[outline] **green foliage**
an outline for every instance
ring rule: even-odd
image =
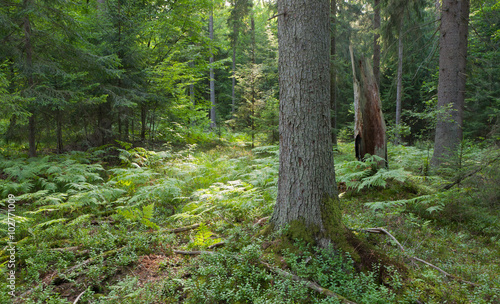
[[[134,222],[139,222],[147,227],[155,229],[159,229],[159,226],[151,221],[153,217],[154,207],[154,203],[146,206],[143,206],[141,210],[137,208],[118,208],[117,210],[118,214],[122,216],[127,220]]]
[[[210,255],[202,255],[200,260],[196,262],[191,269],[194,278],[183,282],[185,287],[188,292],[188,298],[187,303],[215,303],[224,301],[231,303],[242,303],[246,302],[257,303],[288,303],[306,301],[309,292],[303,284],[295,282],[289,279],[275,278],[264,269],[258,262],[262,253],[257,245],[249,245],[241,250],[240,254],[236,256],[230,253],[226,253]]]
[[[215,183],[208,188],[199,190],[192,194],[191,201],[185,204],[180,213],[175,214],[172,219],[180,219],[185,218],[190,219],[214,218],[221,214],[228,216],[231,219],[253,218],[256,212],[260,214],[260,210],[265,204],[261,191],[249,184],[238,180],[225,183]]]
[[[391,170],[383,168],[381,169],[378,168],[378,163],[385,160],[375,155],[366,155],[364,161],[353,161],[341,163],[336,166],[336,176],[338,182],[346,182],[347,187],[355,189],[358,191],[373,187],[386,187],[388,179],[389,180],[397,181],[403,183],[407,181],[410,173],[401,169]]]
[[[344,225],[355,228],[384,227],[400,240],[408,253],[426,260],[459,277],[478,283],[479,287],[469,288],[456,281],[445,279],[434,269],[408,264],[404,273],[386,265],[374,266],[373,271],[358,272],[348,255],[343,255],[331,248],[313,248],[299,242],[282,256],[272,251],[275,233],[263,238],[257,220],[271,215],[276,197],[279,162],[278,146],[263,146],[250,150],[231,140],[204,152],[194,145],[178,151],[168,148],[154,152],[121,142],[122,150],[117,167],[98,164],[107,152],[103,150],[30,159],[10,158],[1,163],[2,182],[6,185],[23,182],[31,184],[30,192],[16,194],[17,283],[19,291],[34,290],[26,300],[34,303],[44,301],[64,302],[68,293],[74,297],[87,288],[81,300],[102,303],[215,303],[219,302],[286,303],[338,303],[309,289],[304,284],[279,276],[262,265],[263,261],[317,283],[358,303],[436,303],[452,302],[495,303],[500,284],[497,277],[499,269],[491,263],[498,253],[500,225],[497,204],[500,171],[495,150],[485,149],[471,143],[463,146],[462,162],[452,164],[458,169],[444,171],[442,176],[422,176],[428,151],[414,147],[389,146],[390,170],[375,168],[379,158],[369,156],[366,162],[352,161],[352,144],[339,143],[335,153],[336,160],[340,160],[338,178],[360,179],[350,186],[360,189],[342,197]],[[382,236],[359,234],[358,239],[372,244],[399,262],[401,251]],[[213,250],[215,254],[183,258],[172,253],[172,249]],[[459,176],[482,169],[445,192],[441,189]],[[168,230],[195,223],[201,224],[197,229],[174,234]],[[0,250],[0,273],[5,274],[7,253]],[[55,273],[61,277],[47,288],[39,289]],[[0,230],[7,230],[6,216],[1,214]],[[225,241],[225,246],[214,250],[207,247],[221,241]],[[0,242],[2,249],[7,245],[5,237]],[[53,182],[56,188],[43,188]],[[379,271],[387,274],[379,278]],[[0,284],[3,293],[6,284]]]
[[[203,223],[198,227],[197,232],[192,241],[188,246],[188,248],[196,248],[205,249],[211,245],[215,244],[222,241],[222,239],[215,237],[214,233],[208,229],[208,227]]]

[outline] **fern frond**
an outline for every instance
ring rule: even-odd
[[[65,218],[58,218],[60,219],[55,219],[44,222],[36,225],[35,227],[40,228],[45,228],[51,225],[58,223],[62,223],[67,221],[69,219]]]

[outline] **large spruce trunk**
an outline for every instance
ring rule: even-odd
[[[439,166],[444,162],[451,159],[456,152],[462,139],[463,113],[464,109],[466,76],[465,72],[466,68],[468,25],[470,5],[469,0],[442,0],[442,13],[440,35],[439,77],[438,90],[438,114],[435,138],[435,146],[432,161],[432,166]]]
[[[278,11],[280,15],[278,21],[279,60],[280,112],[279,124],[280,142],[278,196],[271,222],[277,229],[287,224],[303,231],[322,246],[335,239],[336,230],[340,225],[340,218],[335,177],[331,136],[330,111],[330,63],[329,0],[284,0],[278,2]]]
[[[337,111],[336,88],[336,68],[335,64],[336,56],[336,24],[337,4],[337,0],[331,0],[331,26],[332,30],[330,44],[331,42],[331,52],[330,50],[331,58],[331,86],[330,90],[331,114],[332,139],[332,143],[335,147],[337,144]]]

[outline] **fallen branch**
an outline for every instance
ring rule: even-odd
[[[262,219],[257,220],[253,226],[255,227],[259,225],[262,226],[266,223],[265,222],[269,219],[269,215],[268,217],[260,218]]]
[[[343,303],[352,304],[357,304],[351,301],[344,297],[335,293],[328,289],[322,287],[316,283],[305,279],[290,273],[278,268],[273,267],[270,265],[262,261],[259,262],[267,268],[267,269],[284,277],[289,278],[295,281],[299,282],[303,282],[309,288],[323,295],[335,298],[339,300]]]
[[[72,267],[65,271],[65,273],[69,275],[72,272],[76,269],[87,265],[93,262],[98,258],[102,257],[103,258],[107,258],[107,257],[116,253],[122,249],[124,248],[122,247],[120,248],[119,248],[107,251],[94,258],[90,258]]]
[[[195,224],[193,225],[192,225],[184,227],[172,229],[166,230],[169,232],[178,233],[195,229],[199,227],[201,225],[199,224]]]
[[[53,248],[49,249],[50,251],[65,252],[72,252],[76,254],[77,255],[85,255],[89,253],[89,250],[78,250],[81,248],[78,246],[75,246],[71,247]],[[36,252],[40,253],[44,252],[44,250],[39,250]]]
[[[395,237],[386,230],[382,228],[369,228],[360,230],[358,231],[362,231],[372,233],[383,233],[385,234],[395,241],[399,247],[403,252],[405,256],[412,260],[418,261],[427,265],[437,270],[446,276],[459,281],[465,283],[475,286],[478,286],[478,284],[464,280],[460,278],[448,273],[440,268],[426,261],[416,257],[407,255],[405,250],[403,246],[399,243]]]
[[[383,233],[387,235],[392,238],[403,252],[405,251],[403,246],[398,242],[398,240],[387,231],[383,228],[369,228],[363,230],[372,233]]]
[[[86,288],[84,291],[80,293],[76,299],[74,300],[73,304],[76,304],[84,293],[88,290]]]
[[[281,269],[273,267],[270,265],[262,261],[260,261],[261,264],[271,271],[285,277],[290,278],[295,281],[299,282],[303,282],[309,288],[321,294],[326,296],[333,297],[339,300],[343,303],[350,304],[358,304],[353,302],[342,296],[335,293],[328,289],[322,287],[316,283],[305,279],[287,272]],[[211,251],[186,251],[174,250],[173,252],[178,254],[185,255],[192,255],[211,254],[215,253]]]
[[[207,251],[189,251],[173,250],[174,253],[184,255],[195,255],[208,254],[212,254],[215,252]]]
[[[479,168],[468,173],[460,177],[454,182],[447,185],[443,187],[443,190],[448,190],[460,183],[467,178],[472,176],[478,173],[491,164],[498,161],[500,158],[500,156],[497,157],[483,165]]]
[[[226,242],[222,241],[211,245],[206,248],[211,249],[212,249],[224,246],[226,244],[224,243]]]
[[[93,262],[98,258],[101,257],[105,258],[118,252],[124,248],[125,247],[120,247],[122,248],[119,248],[107,251],[94,258],[90,258],[64,271],[65,274],[69,275],[76,269],[80,267],[82,267],[89,264]],[[33,288],[25,292],[19,296],[15,299],[18,302],[26,296],[33,292]],[[52,282],[58,278],[60,278],[60,273],[56,272],[52,275],[52,276],[50,280],[47,284],[48,285],[52,284]]]

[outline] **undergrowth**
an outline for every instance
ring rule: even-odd
[[[276,146],[258,147],[252,150],[239,143],[225,143],[208,150],[191,145],[179,150],[166,146],[160,151],[150,151],[120,141],[120,148],[103,147],[86,153],[79,152],[35,158],[9,157],[0,159],[0,207],[6,211],[9,193],[16,197],[16,297],[9,297],[6,281],[9,255],[5,233],[0,241],[1,303],[72,303],[80,293],[80,303],[339,303],[333,298],[328,298],[309,289],[302,283],[279,275],[262,266],[264,261],[360,303],[499,303],[500,285],[497,260],[500,247],[499,199],[500,167],[494,160],[499,151],[475,148],[465,149],[461,159],[436,176],[428,168],[429,152],[413,147],[389,146],[389,168],[377,169],[378,157],[370,156],[361,163],[352,156],[352,144],[340,144],[335,151],[335,163],[346,227],[359,230],[371,227],[384,227],[400,241],[408,254],[422,258],[456,276],[477,283],[476,288],[446,277],[430,267],[410,263],[395,244],[382,236],[356,232],[358,238],[371,243],[394,259],[407,264],[408,273],[400,273],[387,265],[374,265],[374,270],[383,268],[391,276],[380,278],[377,271],[357,272],[350,258],[329,248],[317,249],[298,242],[294,251],[273,252],[264,249],[276,235],[261,236],[262,219],[271,215],[277,195],[278,150]],[[190,257],[175,255],[174,250],[209,250],[217,253]],[[0,229],[7,231],[7,215],[4,210],[0,215]],[[171,229],[194,224],[193,228],[176,234]]]

